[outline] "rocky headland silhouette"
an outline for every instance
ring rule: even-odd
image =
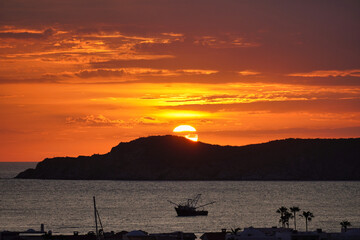
[[[288,139],[272,141],[266,143],[243,146],[227,146],[213,145],[200,142],[194,142],[182,137],[167,135],[165,136],[154,136],[139,138],[129,142],[121,142],[108,153],[102,155],[98,154],[90,156],[48,158],[38,163],[35,169],[28,169],[18,174],[16,178],[32,179],[115,180],[360,180],[360,138],[342,139]]]

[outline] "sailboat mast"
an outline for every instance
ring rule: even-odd
[[[95,196],[93,196],[94,210],[95,222],[96,232],[96,236],[100,235],[99,234],[98,232],[97,217],[97,212],[96,205]]]

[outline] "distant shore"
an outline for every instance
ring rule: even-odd
[[[182,137],[166,135],[167,136],[152,136],[118,144],[108,153],[89,156],[48,158],[38,163],[35,169],[30,168],[18,174],[15,178],[30,179],[55,179],[88,180],[180,180],[235,180],[258,181],[360,181],[360,163],[357,158],[360,154],[360,138],[340,139],[289,139],[272,141],[267,143],[249,145],[240,147],[212,145],[200,142],[193,142]]]

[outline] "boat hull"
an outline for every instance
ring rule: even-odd
[[[175,207],[175,211],[176,210],[178,216],[206,216],[208,215],[208,211],[202,210],[197,210],[189,209],[179,208]]]

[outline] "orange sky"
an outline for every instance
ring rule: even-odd
[[[171,134],[173,128],[181,124],[188,124],[197,128],[200,141],[223,145],[241,145],[291,137],[318,138],[360,137],[360,1],[213,1],[111,0],[105,1],[85,0],[4,0],[0,6],[0,161],[40,161],[46,157],[88,155],[107,152],[121,141],[128,141],[142,136]]]

